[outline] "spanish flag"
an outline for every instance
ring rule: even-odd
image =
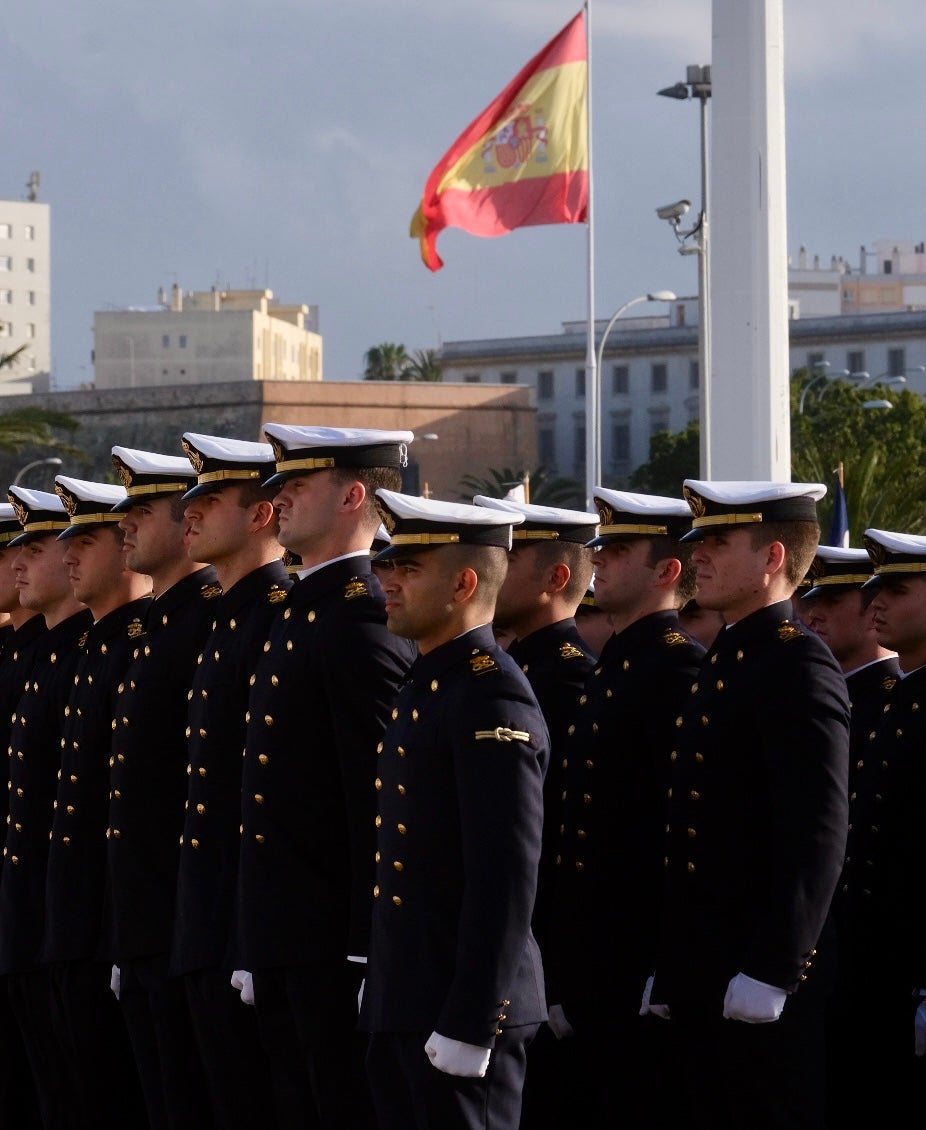
[[[430,174],[421,203],[411,223],[410,236],[419,238],[423,262],[434,272],[444,265],[436,250],[437,237],[445,227],[455,227],[483,237],[502,236],[519,227],[545,224],[586,222],[588,206],[588,67],[584,9],[527,65],[506,88],[462,133]]]

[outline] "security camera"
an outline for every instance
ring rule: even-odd
[[[687,198],[655,209],[658,218],[677,224],[686,214],[690,209],[691,203]]]

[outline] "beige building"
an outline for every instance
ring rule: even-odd
[[[283,305],[270,290],[218,290],[185,292],[175,285],[168,296],[162,291],[157,305],[101,311],[94,314],[94,387],[98,389],[143,388],[253,381],[322,381],[322,340],[318,330],[318,308],[305,305]]]
[[[51,365],[50,205],[37,202],[38,174],[33,172],[28,185],[29,199],[18,201],[0,200],[0,354],[8,354],[23,346],[25,350],[13,366],[0,370],[0,395],[47,390]]]
[[[62,430],[59,448],[33,448],[13,454],[0,452],[0,481],[8,485],[23,467],[38,461],[21,481],[28,487],[52,489],[53,475],[59,472],[93,480],[114,481],[110,448],[118,445],[179,455],[184,430],[248,440],[263,440],[264,423],[407,429],[414,434],[403,484],[405,491],[455,501],[461,498],[461,479],[466,475],[486,476],[491,468],[510,467],[529,472],[537,466],[537,424],[533,393],[526,387],[473,386],[435,382],[308,382],[255,381],[110,390],[88,389],[10,399],[9,408],[38,407],[69,414],[79,425],[73,436]],[[42,463],[49,457],[62,457],[65,464],[59,468]]]

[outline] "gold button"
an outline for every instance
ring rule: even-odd
[[[265,836],[261,834],[256,834],[255,839],[257,843],[262,844],[265,842]]]
[[[392,900],[395,906],[399,908],[402,904],[402,898],[398,896],[393,896]]]
[[[254,801],[259,805],[263,805],[265,797],[261,794],[257,793],[258,794],[254,794]]]
[[[400,861],[394,861],[393,866],[396,871],[401,872],[404,870],[404,864]]]
[[[267,765],[269,761],[269,756],[265,754],[258,755],[258,760],[261,765]]]
[[[196,807],[198,814],[202,815],[205,811],[205,804],[199,803]]]

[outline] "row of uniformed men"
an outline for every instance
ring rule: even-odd
[[[57,495],[11,488],[17,520],[0,563],[13,628],[0,670],[9,705],[9,815],[0,894],[0,958],[46,1126],[350,1126],[517,1125],[526,1046],[545,1014],[539,953],[530,932],[543,813],[542,782],[548,755],[547,727],[526,677],[496,645],[490,625],[519,515],[506,508],[462,506],[407,498],[396,491],[410,433],[267,426],[272,447],[186,433],[186,459],[118,447],[112,452],[124,489],[59,475]],[[381,517],[394,536],[383,558],[386,602],[368,556]],[[363,983],[372,942],[361,1024],[370,1034],[365,1087],[352,1002]],[[279,560],[280,546],[302,558],[293,588]],[[134,1071],[121,1032],[128,1027]],[[369,885],[375,878],[371,934]]]
[[[685,482],[683,500],[596,489],[597,515],[585,515],[586,535],[601,521],[591,545],[596,601],[610,616],[613,633],[596,661],[578,656],[573,636],[577,593],[555,605],[563,564],[578,560],[562,541],[583,542],[580,514],[555,516],[535,507],[535,541],[517,544],[497,612],[551,722],[552,758],[546,785],[548,832],[535,922],[544,956],[550,1022],[529,1053],[523,1126],[685,1123],[717,1128],[843,1125],[849,1112],[895,1121],[920,1091],[926,1066],[922,900],[915,899],[924,867],[922,690],[926,685],[926,538],[871,528],[862,550],[818,545],[815,505],[825,489],[818,484]],[[680,613],[695,592],[701,609],[722,615],[724,625],[705,653],[680,631]]]
[[[368,1060],[380,1125],[483,1125],[487,1088],[502,1125],[517,1126],[525,1046],[542,1015],[538,964],[527,926],[534,900],[530,874],[538,854],[546,732],[536,704],[545,654],[566,668],[588,667],[585,691],[561,701],[578,712],[563,735],[561,714],[547,710],[555,754],[559,740],[571,739],[581,755],[562,758],[563,785],[556,807],[565,806],[553,865],[559,909],[571,901],[579,915],[555,936],[562,913],[547,916],[556,1002],[550,1016],[559,1036],[572,1032],[585,1061],[614,1071],[613,1054],[623,1055],[646,1030],[646,1041],[664,1042],[658,1027],[638,1030],[640,971],[664,948],[660,972],[681,1031],[714,980],[734,962],[724,1013],[739,1019],[776,1019],[791,983],[806,977],[811,945],[802,951],[798,974],[792,950],[814,927],[819,897],[786,937],[788,953],[767,982],[745,971],[750,967],[734,943],[709,977],[704,949],[681,963],[667,942],[675,932],[652,933],[662,881],[650,870],[665,823],[663,790],[651,787],[669,765],[675,773],[679,749],[666,756],[671,727],[686,729],[672,698],[688,690],[700,652],[678,631],[677,607],[693,591],[691,562],[677,544],[692,512],[704,543],[717,557],[715,527],[733,527],[719,542],[812,525],[817,488],[689,484],[687,502],[597,490],[600,515],[582,517],[479,498],[480,509],[405,498],[382,484],[395,484],[403,446],[412,437],[373,432],[267,428],[275,444],[277,486],[262,487],[262,469],[248,466],[241,445],[212,437],[186,437],[202,504],[176,504],[187,483],[165,457],[121,449],[126,563],[151,576],[159,598],[124,634],[145,633],[134,651],[111,712],[110,918],[129,1028],[151,1119],[203,1119],[220,1125],[271,1124],[273,1104],[282,1123],[362,1126],[369,1112],[343,1052],[353,1041],[353,1018],[344,1016],[346,994],[357,989],[366,955],[363,841],[369,839],[370,782],[355,770],[370,746],[355,714],[366,702],[380,732],[391,714],[376,779],[379,830],[370,988],[365,995],[364,1026],[374,1033]],[[770,563],[751,562],[774,595],[786,597],[752,609],[722,592],[710,597],[730,566],[699,565],[700,601],[731,617],[738,609],[756,638],[743,630],[759,662],[751,674],[781,676],[774,652],[779,643],[791,643],[785,668],[806,666],[813,678],[789,685],[788,706],[815,720],[818,764],[838,761],[839,709],[834,710],[831,667],[822,677],[811,637],[782,615],[795,582],[794,565],[784,559],[806,557],[807,538]],[[570,543],[578,550],[589,532],[588,523],[602,521],[596,550],[596,595],[610,609],[615,635],[597,664],[566,623],[568,638],[558,638],[553,653],[542,640],[563,631],[556,620],[532,626],[525,610],[504,611],[527,588],[516,565],[528,550],[546,587],[540,603],[564,607],[552,598],[584,570],[574,554],[564,572],[555,558]],[[181,712],[190,744],[188,791],[173,783],[161,797],[175,802],[188,792],[174,924],[176,859],[157,874],[174,842],[152,790],[167,784],[166,750],[179,731],[168,725],[171,675],[191,706]],[[265,498],[245,501],[255,489],[271,492],[269,524],[280,532],[267,540],[302,553],[306,573],[277,609],[284,582],[275,557],[242,573],[226,532],[237,520],[252,534]],[[233,725],[216,741],[222,722],[241,717],[242,685],[220,664],[235,654],[254,602],[230,599],[251,572],[261,576],[251,594],[265,597],[275,614],[252,633],[256,662],[237,655],[250,688],[244,727],[244,787],[228,753],[242,747]],[[269,1105],[260,1078],[260,1047],[226,982],[231,962],[254,970],[236,973],[243,994],[256,1000],[261,1045],[270,1055],[275,1103]],[[366,550],[380,516],[394,529],[385,586],[389,634]],[[81,962],[92,971],[82,1001],[93,1010],[99,999],[99,961],[64,957],[50,1016],[59,1016]],[[204,935],[218,927],[185,968],[168,969],[171,933],[187,930],[184,901]],[[202,654],[190,602],[160,602],[185,583],[189,596],[217,601]],[[710,935],[716,924],[683,883],[668,905]],[[520,623],[516,641],[505,658],[485,628],[499,595],[499,618]],[[183,542],[193,542],[180,578],[166,565],[168,516]],[[101,499],[71,521],[80,538],[114,527],[102,517]],[[782,750],[781,705],[766,686],[761,700],[778,703],[761,734],[771,751]],[[833,857],[818,847],[804,869],[814,875],[814,893],[825,891]],[[409,748],[453,750],[452,771],[409,757]],[[805,804],[817,839],[838,803]],[[401,639],[418,641],[420,657],[396,707],[391,705],[413,653]],[[718,866],[718,858],[691,859],[692,848],[680,854],[686,874]],[[759,845],[775,826],[761,807],[751,826]],[[743,852],[738,879],[761,883],[749,861],[763,851]],[[755,781],[775,770],[788,782],[789,774],[759,755]],[[192,560],[213,561],[225,595],[218,596],[214,580]],[[416,847],[409,837],[409,811],[427,830]],[[616,962],[600,941],[609,931],[623,946]],[[237,906],[239,950],[229,951],[230,918]],[[179,673],[182,640],[200,660]],[[45,542],[50,528],[36,515],[32,542]],[[224,810],[223,838],[204,818]],[[205,1084],[190,1060],[195,1046],[203,1059]],[[183,1039],[183,1022],[192,1011],[195,1038]],[[696,1107],[716,1119],[716,1095]],[[545,883],[542,880],[536,927],[542,933]],[[742,1085],[747,1095],[759,1080],[753,1067]],[[501,760],[484,743],[514,747]],[[740,702],[733,733],[751,716]],[[425,1058],[417,1034],[433,1028]],[[626,817],[609,829],[609,804]],[[191,898],[184,899],[184,870],[189,859]],[[495,1081],[474,1095],[472,1077]],[[500,568],[515,525],[520,537]],[[536,695],[509,662],[516,656]],[[226,510],[225,519],[209,523],[212,506]],[[722,772],[709,781],[728,796]],[[436,587],[446,598],[436,604],[425,599]],[[62,780],[78,786],[81,774],[63,772]],[[706,754],[696,749],[691,764],[703,766]],[[258,898],[248,907],[248,876]],[[726,803],[710,811],[722,824]],[[73,1034],[86,1041],[86,1029],[73,1024]],[[735,664],[743,664],[743,648],[734,649]],[[730,859],[719,865],[726,885]]]

